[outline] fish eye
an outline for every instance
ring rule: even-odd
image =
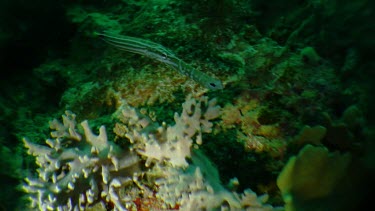
[[[213,81],[207,83],[208,88],[212,89],[213,90],[218,90],[223,89],[223,87],[221,83],[221,81],[217,81],[213,80]]]
[[[161,57],[165,60],[168,58],[167,55],[168,54],[163,54],[163,57]]]

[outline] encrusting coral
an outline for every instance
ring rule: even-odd
[[[92,132],[87,121],[82,121],[83,134],[77,127],[74,114],[68,111],[62,116],[63,124],[56,120],[50,121],[52,139],[45,140],[48,147],[36,144],[24,139],[28,153],[36,157],[36,163],[39,167],[37,171],[38,178],[27,177],[24,189],[28,194],[31,202],[30,207],[40,210],[85,210],[89,209],[102,210],[143,210],[141,206],[159,210],[176,209],[180,210],[226,208],[233,210],[279,210],[263,203],[268,199],[266,195],[259,197],[248,188],[242,195],[228,190],[220,183],[219,175],[216,169],[205,155],[197,149],[202,142],[202,133],[210,133],[214,124],[210,121],[220,115],[220,109],[215,100],[208,101],[208,97],[202,97],[197,100],[190,98],[183,104],[183,110],[181,114],[175,114],[175,125],[169,126],[165,123],[159,124],[151,120],[148,116],[125,104],[115,113],[121,121],[115,125],[114,132],[120,138],[125,138],[130,141],[131,147],[124,149],[108,139],[105,127],[101,125],[98,136]],[[187,162],[186,158],[191,158],[191,164]]]

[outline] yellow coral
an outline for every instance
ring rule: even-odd
[[[305,210],[303,206],[310,206],[310,203],[316,204],[320,202],[323,202],[318,200],[331,194],[334,189],[339,185],[340,181],[346,173],[350,160],[349,154],[329,153],[327,149],[323,147],[315,147],[311,145],[306,145],[299,153],[297,156],[291,157],[287,164],[277,178],[277,184],[280,189],[286,204],[286,211],[301,210]]]

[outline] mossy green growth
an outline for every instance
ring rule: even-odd
[[[306,47],[302,49],[300,54],[301,54],[302,59],[307,63],[313,65],[317,65],[321,61],[321,57],[318,54],[313,47]]]

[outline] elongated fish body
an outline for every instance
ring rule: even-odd
[[[105,33],[95,33],[100,37],[106,42],[115,47],[121,50],[133,53],[142,55],[161,62],[166,64],[170,66],[182,74],[189,77],[203,86],[211,90],[219,90],[224,88],[221,81],[212,77],[205,73],[197,70],[174,55],[175,54],[163,46],[159,44],[143,39],[126,36],[122,36]]]

